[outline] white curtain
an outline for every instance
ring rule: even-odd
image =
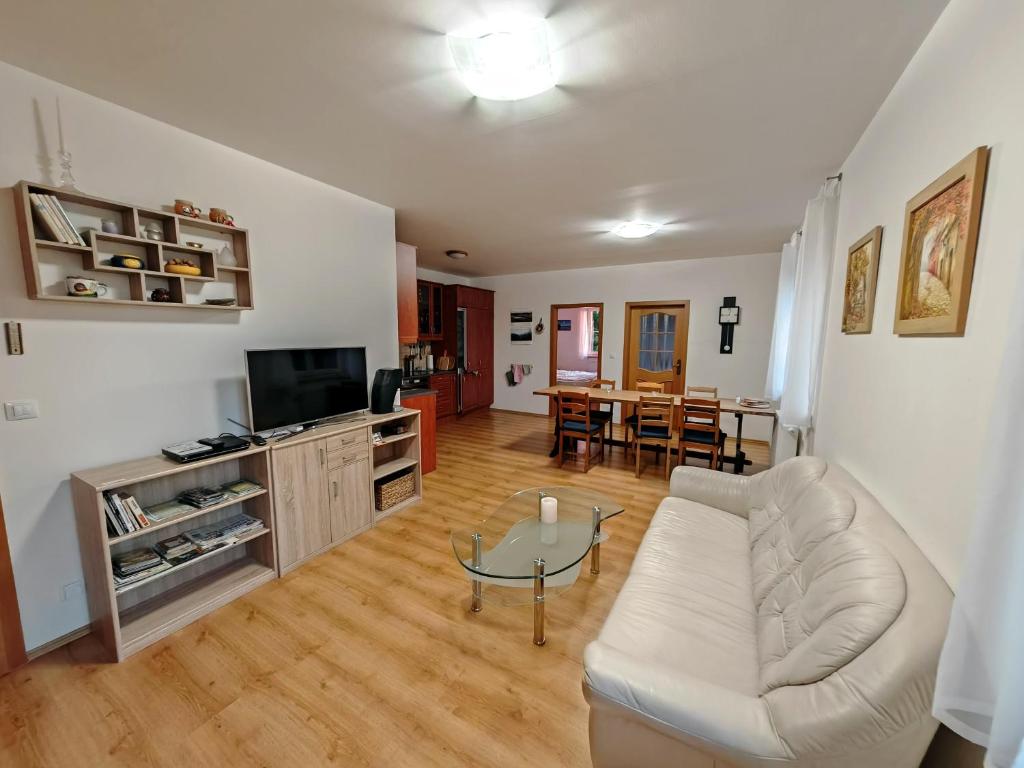
[[[934,715],[963,737],[987,747],[986,764],[989,768],[1024,768],[1024,755],[1021,750],[1024,739],[1024,456],[1020,449],[1020,437],[1024,432],[1024,409],[1017,404],[1024,387],[1024,346],[1019,342],[1024,328],[1024,305],[1017,301],[996,402],[1007,405],[996,409],[985,453],[986,467],[962,576],[956,592],[949,629],[940,662],[934,705]],[[1024,295],[1024,270],[1021,271],[1017,296]]]
[[[797,256],[801,237],[800,233],[794,233],[790,241],[782,247],[782,252],[770,356],[764,396],[772,402],[780,399],[783,391],[791,322],[793,300],[795,289]]]
[[[783,427],[791,432],[799,431],[804,437],[813,429],[820,379],[831,270],[834,256],[840,187],[839,180],[828,180],[807,206],[796,260],[795,283],[790,319],[789,337],[780,402],[780,421]]]
[[[584,308],[579,310],[578,331],[579,335],[578,340],[578,355],[581,360],[585,360],[591,355],[593,333],[592,320],[592,309]]]

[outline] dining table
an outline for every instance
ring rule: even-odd
[[[743,472],[744,467],[752,464],[742,449],[742,438],[743,422],[746,415],[771,419],[773,440],[778,417],[777,409],[772,406],[764,408],[741,404],[739,398],[721,397],[719,401],[722,412],[731,414],[736,418],[735,453],[731,456],[727,455],[723,457],[723,462],[732,464],[734,473],[739,474]],[[592,404],[619,404],[623,406],[637,405],[641,396],[647,396],[652,393],[634,390],[608,389],[566,385],[554,385],[535,390],[533,394],[551,399],[556,398],[559,392],[588,393]],[[549,456],[557,456],[559,439],[558,423],[556,419],[555,428],[555,441]],[[675,406],[681,406],[684,395],[672,394]],[[612,444],[625,445],[625,441],[612,441]]]

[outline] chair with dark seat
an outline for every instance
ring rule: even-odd
[[[598,439],[599,455],[603,460],[604,450],[604,423],[593,420],[589,393],[559,391],[557,398],[557,420],[559,433],[558,466],[563,466],[567,437],[571,442],[574,457],[578,454],[577,445],[578,441],[585,441],[586,449],[584,455],[584,472],[589,472],[592,457],[591,448],[594,438]]]
[[[640,397],[636,415],[637,421],[634,434],[635,472],[637,478],[641,476],[641,455],[643,446],[652,446],[657,450],[664,447],[665,455],[665,478],[668,479],[671,466],[671,445],[675,439],[674,424],[675,407],[672,395],[648,395]]]
[[[634,412],[623,420],[625,431],[626,452],[628,456],[630,446],[632,446],[635,439],[635,432],[638,417],[634,406]],[[665,384],[660,382],[651,382],[639,380],[634,384],[637,391],[648,393],[664,393],[665,389]]]
[[[721,470],[724,451],[725,434],[720,428],[721,406],[719,400],[685,397],[682,404],[679,437],[678,463],[684,465],[687,451],[692,451],[709,454],[709,468]]]
[[[591,416],[592,421],[600,422],[607,427],[607,442],[610,452],[613,436],[613,419],[614,403],[598,403],[592,405]],[[596,379],[591,383],[591,387],[595,389],[612,390],[616,389],[616,381],[608,379]]]

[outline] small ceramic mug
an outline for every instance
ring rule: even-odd
[[[106,295],[109,291],[109,286],[95,280],[80,276],[67,276],[66,281],[67,291],[69,296],[82,297],[100,297]]]

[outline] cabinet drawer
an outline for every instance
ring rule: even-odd
[[[347,447],[341,450],[329,451],[327,454],[327,459],[328,469],[333,469],[348,465],[357,461],[368,458],[368,445],[363,443]]]
[[[367,444],[367,434],[365,429],[359,429],[326,438],[326,448],[328,452],[342,450],[357,445],[361,445],[365,448]]]

